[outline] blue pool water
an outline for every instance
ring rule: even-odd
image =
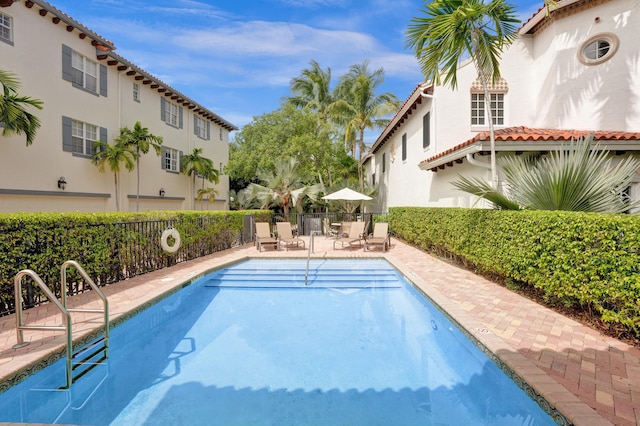
[[[0,395],[0,421],[104,425],[546,425],[556,424],[548,415],[383,259],[352,260],[312,260],[307,285],[304,281],[305,260],[250,260],[207,275],[112,330],[109,361],[80,379],[70,390],[57,390],[64,382],[64,365],[62,360],[34,375]]]

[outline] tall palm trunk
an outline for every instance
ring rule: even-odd
[[[192,206],[193,210],[196,210],[196,204],[195,206],[196,200],[196,188],[195,184],[196,178],[196,172],[194,172],[192,176]]]
[[[116,205],[116,209],[118,212],[120,211],[119,198],[118,177],[118,173],[116,172],[114,172],[114,177],[115,191]]]
[[[483,88],[485,109],[487,114],[489,128],[490,142],[490,154],[491,184],[494,189],[498,190],[499,184],[497,170],[495,144],[495,138],[493,116],[491,105],[491,101],[488,86],[489,85],[487,73],[484,66],[480,61],[479,48],[479,42],[478,40],[480,29],[475,27],[472,32],[472,43],[475,54],[473,56],[480,80]]]
[[[140,184],[140,169],[139,165],[140,151],[141,150],[137,149],[136,167],[137,177],[137,181],[136,202],[136,212],[139,212],[139,204]]]

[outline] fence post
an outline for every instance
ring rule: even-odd
[[[242,244],[249,242],[254,242],[254,231],[253,233],[255,222],[255,215],[244,215],[244,229],[242,235]]]

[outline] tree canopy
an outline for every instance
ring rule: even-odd
[[[400,105],[399,100],[391,93],[378,94],[377,90],[384,79],[384,69],[369,70],[368,61],[352,66],[347,74],[341,77],[335,87],[331,87],[331,68],[324,69],[313,59],[309,68],[303,69],[300,75],[291,79],[290,96],[285,98],[277,110],[256,117],[238,132],[230,146],[230,159],[225,169],[232,179],[231,188],[238,193],[251,183],[259,183],[258,175],[265,172],[276,173],[280,160],[295,160],[299,174],[307,178],[306,185],[318,184],[321,189],[350,184],[354,186],[359,181],[362,189],[362,178],[359,163],[366,149],[363,132],[367,129],[383,128]],[[355,157],[356,147],[359,148],[360,158]]]

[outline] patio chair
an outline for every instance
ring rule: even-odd
[[[362,243],[364,238],[364,232],[365,222],[351,222],[348,236],[345,237],[343,236],[334,241],[333,246],[335,250],[337,244],[340,244],[342,248],[348,245],[350,249],[356,245],[362,247]]]
[[[275,250],[279,249],[279,240],[273,237],[270,231],[269,223],[265,222],[255,222],[255,230],[256,228],[255,236],[256,246],[259,251],[261,251],[263,245],[269,246],[273,246]]]
[[[287,252],[290,247],[300,247],[305,248],[305,241],[301,239],[297,236],[293,236],[292,228],[290,222],[277,222],[276,225],[277,237],[280,242],[281,246],[283,242]]]
[[[390,236],[388,230],[388,223],[384,222],[379,222],[374,224],[374,228],[372,236],[366,238],[364,242],[364,252],[369,248],[376,247],[381,247],[383,252],[384,252],[389,248],[390,244]]]

